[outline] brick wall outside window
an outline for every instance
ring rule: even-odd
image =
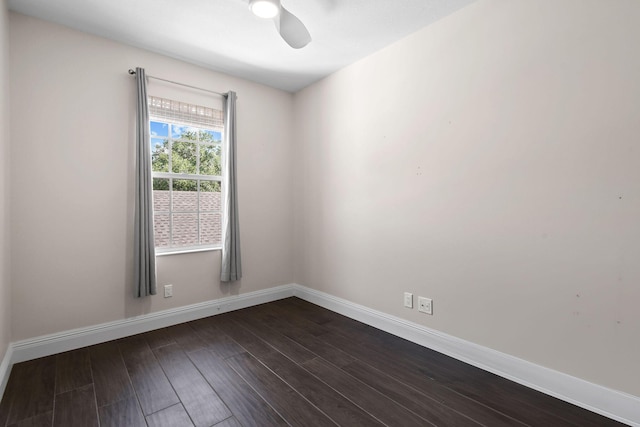
[[[221,194],[217,192],[200,192],[200,210],[205,212],[200,212],[200,241],[198,241],[198,193],[187,191],[173,191],[173,246],[193,246],[201,244],[219,244],[221,240]],[[154,234],[156,247],[169,247],[171,234],[170,230],[171,220],[168,211],[170,200],[170,192],[163,190],[153,190],[154,208]]]

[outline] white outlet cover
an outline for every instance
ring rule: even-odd
[[[418,310],[421,312],[431,315],[433,314],[433,304],[432,299],[424,297],[419,297],[418,300]]]
[[[164,288],[164,296],[165,298],[172,297],[172,291],[173,289],[171,284],[169,285],[165,285]]]

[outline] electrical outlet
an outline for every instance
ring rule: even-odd
[[[167,298],[172,297],[173,293],[173,285],[171,284],[169,284],[164,286],[164,297]]]
[[[432,299],[424,297],[418,297],[418,310],[421,312],[431,315],[433,314],[433,306]]]
[[[404,307],[409,308],[413,308],[413,294],[408,292],[405,292],[404,295]]]

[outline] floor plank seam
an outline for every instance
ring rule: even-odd
[[[264,366],[275,376],[281,381],[288,387],[290,388],[300,396],[317,410],[330,420],[335,424],[339,426],[337,422],[330,417],[323,411],[310,401],[307,397],[302,394],[288,383],[276,373],[274,372],[267,366],[263,363],[255,356],[251,355],[256,361]],[[235,372],[242,377],[237,371]],[[265,399],[265,397],[261,395],[262,398]],[[231,368],[235,370],[232,366]],[[245,378],[245,382],[247,382],[246,380]]]
[[[232,369],[244,382],[247,386],[253,390],[255,394],[259,396],[262,400],[266,404],[274,410],[286,423],[292,427],[294,427],[287,421],[285,416],[266,399],[265,398],[253,385],[245,380],[233,367],[228,365],[230,369]],[[225,364],[227,359],[229,359],[234,356],[231,356],[226,359],[225,360]]]
[[[351,402],[354,405],[382,424],[388,427],[394,427],[389,425],[367,410],[338,390],[333,387],[328,383],[323,380],[312,372],[305,368],[304,364],[300,364],[299,366],[304,369],[320,381],[322,382],[333,390],[339,395],[346,400]],[[436,425],[427,420],[419,416],[409,409],[402,407],[408,412],[409,412],[425,421],[425,422],[434,426]],[[340,368],[323,359],[321,356],[317,356],[313,359],[319,359],[326,363],[331,365],[340,371]],[[361,382],[357,379],[351,376],[347,373],[344,373],[349,377],[363,385],[368,387],[367,385]],[[389,400],[401,406],[396,402],[389,398]]]

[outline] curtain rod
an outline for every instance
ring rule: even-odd
[[[222,93],[202,88],[173,81],[153,76],[146,74],[146,77],[170,83],[202,91],[218,95],[224,97],[225,97],[229,94],[227,93]],[[131,75],[135,75],[136,71],[132,69],[129,69],[128,72]]]

